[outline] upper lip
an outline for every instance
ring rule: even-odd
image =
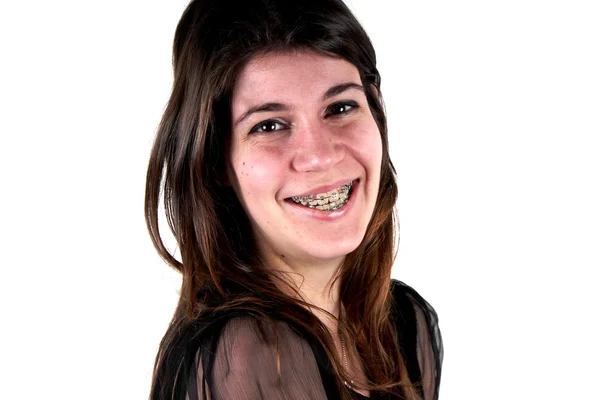
[[[314,195],[331,191],[351,182],[355,181],[356,179],[349,178],[347,179],[343,179],[335,182],[331,184],[312,188],[306,191],[301,194],[297,194],[289,197],[305,197],[310,195]]]

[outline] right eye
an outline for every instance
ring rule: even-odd
[[[287,125],[279,121],[275,120],[267,120],[261,122],[253,127],[250,131],[250,134],[255,133],[269,133],[278,131],[286,129]]]

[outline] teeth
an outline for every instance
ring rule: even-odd
[[[313,208],[324,211],[333,211],[338,209],[345,204],[346,204],[349,198],[352,187],[352,182],[344,185],[338,189],[323,193],[300,197],[295,196],[290,198],[296,203],[311,208]]]

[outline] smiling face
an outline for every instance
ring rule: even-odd
[[[374,209],[379,186],[382,155],[382,141],[377,125],[370,111],[357,68],[347,61],[310,52],[293,53],[269,53],[251,60],[242,70],[236,82],[232,98],[232,132],[228,160],[228,178],[249,218],[258,247],[264,259],[283,258],[288,262],[317,263],[343,260],[344,256],[356,249],[363,239]],[[344,184],[352,184],[349,197],[344,199]],[[312,204],[331,211],[308,208]],[[319,202],[317,194],[326,195]]]

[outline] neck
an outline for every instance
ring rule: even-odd
[[[339,317],[340,304],[339,297],[340,292],[339,287],[339,279],[334,280],[344,259],[343,257],[331,260],[315,260],[308,262],[304,262],[297,260],[290,260],[280,257],[267,257],[268,265],[275,270],[283,273],[282,276],[294,289],[298,290],[303,300],[315,307],[311,307],[310,311],[314,313],[330,330],[332,334],[337,332],[337,320],[332,318],[320,308],[332,314],[335,318]],[[289,288],[281,288],[287,293],[295,297],[299,296],[295,293],[290,293]]]

